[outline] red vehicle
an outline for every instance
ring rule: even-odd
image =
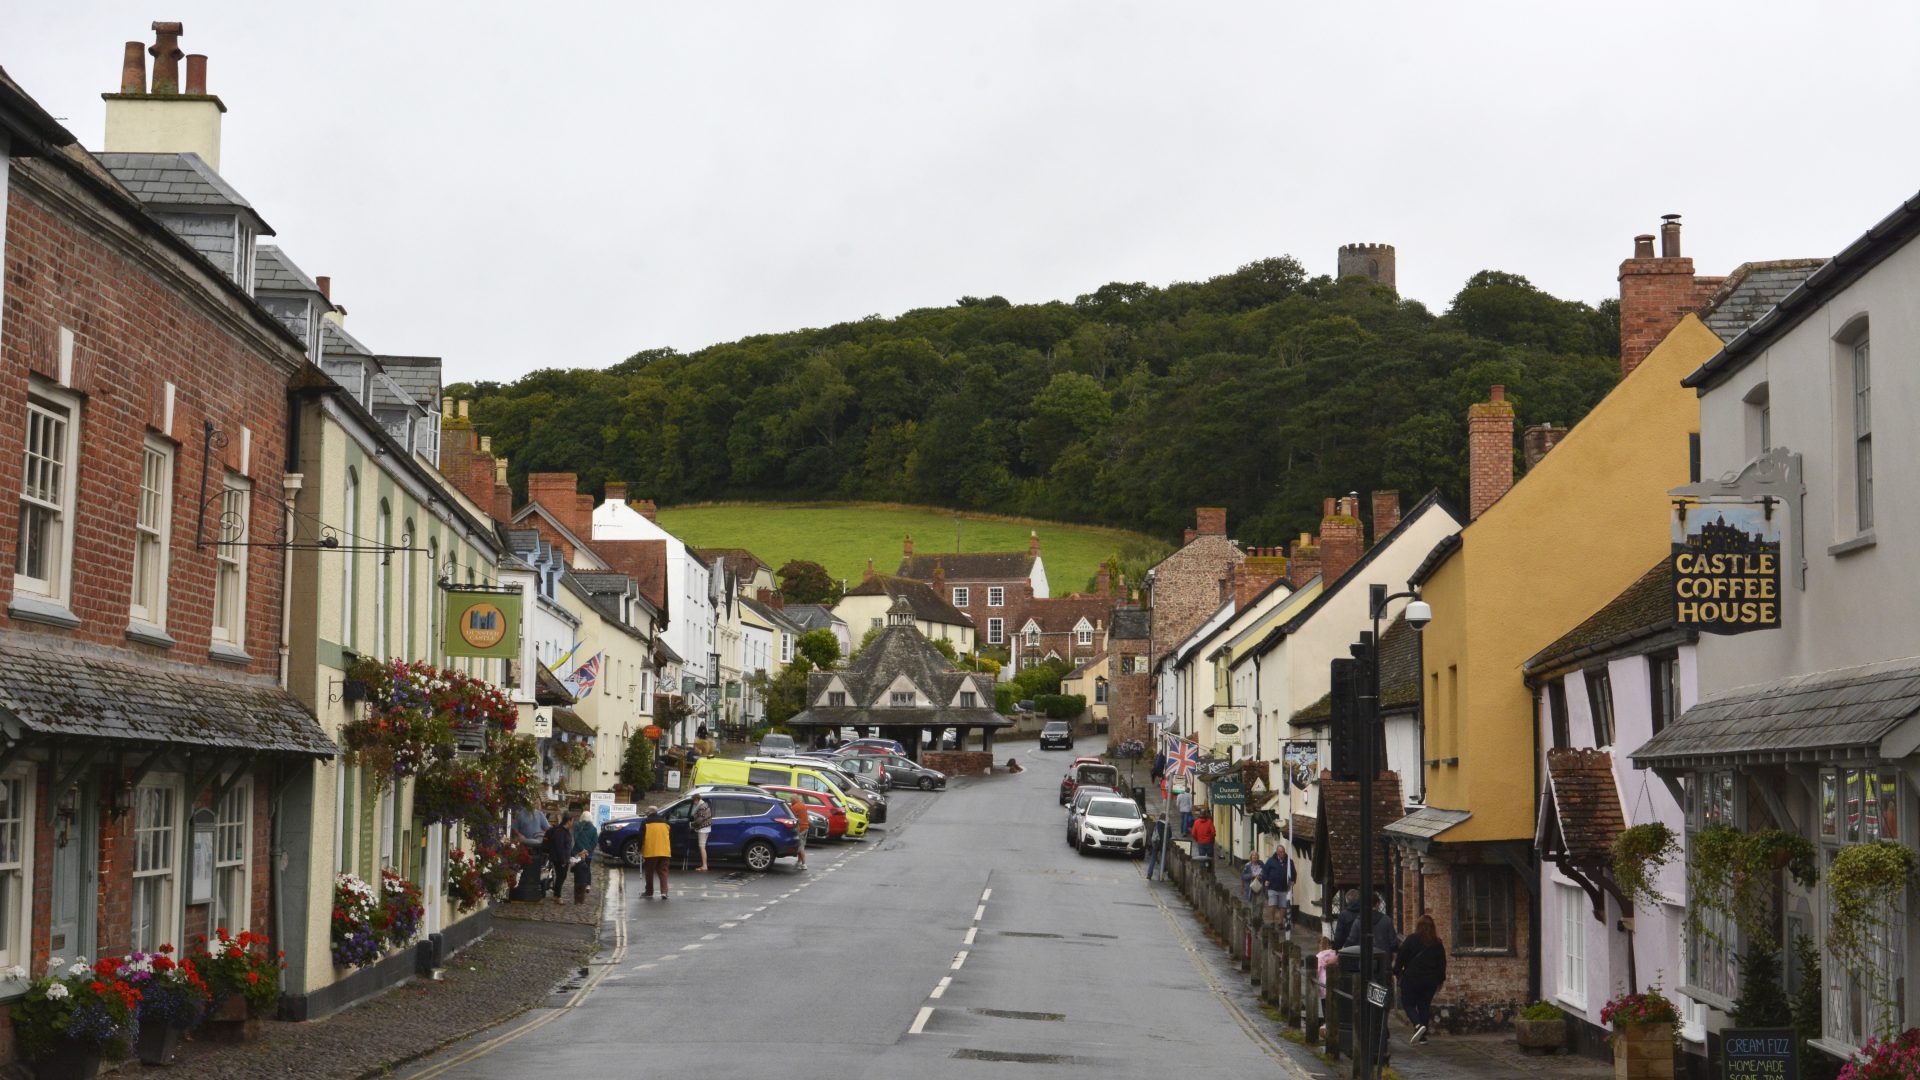
[[[827,822],[826,839],[843,839],[847,833],[849,824],[844,805],[836,798],[821,792],[789,787],[762,785],[762,789],[790,803],[797,797],[806,804],[810,819],[824,818]]]

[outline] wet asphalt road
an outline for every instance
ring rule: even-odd
[[[674,874],[670,900],[643,900],[638,870],[610,898],[602,949],[586,975],[553,994],[552,1004],[470,1038],[398,1074],[424,1080],[448,1078],[605,1077],[951,1078],[1164,1077],[1183,1070],[1216,1077],[1302,1076],[1292,1054],[1269,1039],[1242,991],[1221,975],[1215,948],[1197,939],[1194,921],[1165,885],[1145,882],[1137,860],[1082,856],[1066,846],[1056,784],[1072,754],[1021,749],[1024,773],[959,781],[946,793],[894,792],[889,825],[875,828],[866,841],[814,846],[806,872],[784,859],[765,875],[717,866],[713,874]]]

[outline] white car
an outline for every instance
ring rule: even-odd
[[[796,753],[796,743],[791,735],[771,733],[764,736],[759,744],[758,755],[766,757],[790,757]]]
[[[1077,849],[1083,856],[1099,851],[1115,851],[1135,856],[1144,854],[1145,838],[1145,823],[1139,806],[1129,798],[1115,796],[1096,796],[1087,803],[1079,818]]]

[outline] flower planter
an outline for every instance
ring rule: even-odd
[[[1518,1045],[1523,1052],[1534,1054],[1555,1054],[1565,1049],[1567,1041],[1567,1022],[1563,1019],[1532,1020],[1518,1019],[1513,1021]]]
[[[46,1055],[31,1060],[29,1064],[35,1080],[91,1080],[98,1075],[102,1061],[102,1055],[98,1049],[78,1043],[63,1043],[57,1049]]]
[[[1629,1023],[1616,1027],[1613,1037],[1614,1080],[1675,1080],[1674,1027],[1668,1023]]]
[[[259,1021],[250,1015],[245,997],[238,994],[232,994],[218,1001],[209,1012],[202,1031],[210,1041],[231,1044],[251,1041],[258,1036]]]
[[[141,1023],[136,1045],[137,1055],[142,1064],[161,1066],[172,1064],[175,1053],[184,1033],[184,1029],[164,1020],[146,1020]]]

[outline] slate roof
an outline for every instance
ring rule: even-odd
[[[1608,867],[1611,863],[1611,846],[1625,829],[1625,817],[1614,776],[1611,753],[1595,749],[1554,748],[1547,751],[1548,783],[1535,842],[1542,852],[1558,853],[1565,861],[1581,867]]]
[[[317,283],[309,277],[278,246],[267,244],[257,244],[255,250],[255,291],[298,292],[322,295]]]
[[[1380,692],[1382,711],[1388,713],[1416,708],[1420,702],[1421,685],[1419,632],[1412,629],[1401,615],[1382,633],[1380,663]],[[1295,724],[1312,724],[1328,722],[1331,715],[1331,691],[1313,703],[1296,712],[1290,720]]]
[[[1014,721],[994,711],[992,677],[956,669],[912,625],[889,625],[844,669],[808,673],[808,701],[819,701],[836,678],[846,687],[848,706],[813,705],[787,721],[790,726],[915,726],[938,727],[960,726],[995,728],[1010,726]],[[973,688],[983,705],[972,709],[946,706],[898,708],[874,704],[903,675],[932,701],[950,702],[964,689]]]
[[[0,715],[20,725],[29,734],[109,739],[142,744],[172,744],[180,747],[333,757],[338,750],[313,717],[291,694],[271,684],[241,682],[188,673],[149,662],[133,662],[69,651],[56,651],[0,644]]]
[[[373,397],[372,406],[378,408],[425,409],[424,405],[414,397],[385,371],[382,363],[382,370],[376,370],[372,380]]]
[[[1109,633],[1109,641],[1145,641],[1149,639],[1151,631],[1151,611],[1145,608],[1133,607],[1124,607],[1115,609]]]
[[[799,627],[793,620],[787,617],[782,609],[764,603],[752,597],[742,596],[740,600],[742,607],[773,623],[789,632],[797,631]]]
[[[263,235],[275,235],[247,200],[196,154],[189,152],[105,152],[95,155],[123,186],[143,203],[152,206],[199,206],[245,210],[256,220]]]
[[[1723,341],[1731,341],[1775,306],[1824,263],[1825,259],[1804,259],[1745,263],[1737,268],[1709,302],[1704,319],[1707,326]]]
[[[1361,866],[1359,851],[1361,802],[1358,781],[1333,780],[1330,774],[1323,774],[1319,787],[1319,804],[1316,819],[1312,877],[1329,890],[1359,885]],[[1399,776],[1385,771],[1374,781],[1374,828],[1382,831],[1404,815]],[[1376,843],[1374,881],[1390,880],[1385,845]]]
[[[1637,767],[1681,768],[1695,764],[1725,763],[1752,755],[1764,756],[1768,761],[1831,759],[1841,757],[1881,757],[1881,742],[1920,713],[1920,657],[1910,657],[1854,667],[1803,674],[1722,692],[1700,701],[1630,755]]]
[[[1471,811],[1453,810],[1429,806],[1417,807],[1383,830],[1391,839],[1408,844],[1418,850],[1425,851],[1433,841],[1449,829],[1470,819]]]
[[[1033,599],[1024,602],[1013,628],[1023,631],[1029,620],[1036,622],[1043,633],[1058,634],[1073,631],[1083,618],[1092,627],[1104,633],[1111,622],[1115,601],[1111,598],[1075,594],[1067,597]]]
[[[322,324],[322,345],[323,353],[330,355],[338,354],[371,358],[373,354],[370,349],[349,333],[335,319],[323,319]]]
[[[829,608],[823,605],[807,604],[793,604],[783,609],[787,618],[805,631],[820,629],[831,629],[836,620]]]
[[[1032,570],[1034,557],[1025,551],[1011,552],[955,552],[918,554],[903,557],[897,575],[927,581],[932,581],[937,561],[949,583],[968,583],[982,581],[1018,582],[1027,579]]]
[[[1614,599],[1524,663],[1522,669],[1527,676],[1546,675],[1560,667],[1674,629],[1673,580],[1670,557],[1663,558]]]
[[[414,401],[430,412],[439,411],[442,386],[442,358],[421,356],[383,356],[377,357],[383,369],[393,382]]]
[[[892,575],[877,574],[846,592],[846,596],[871,596],[884,595],[895,598],[906,597],[918,619],[928,622],[970,627],[974,625],[972,618],[955,607],[925,582]]]
[[[773,569],[746,548],[707,548],[693,548],[696,555],[708,564],[719,563],[738,580],[746,580],[756,573],[758,568]]]

